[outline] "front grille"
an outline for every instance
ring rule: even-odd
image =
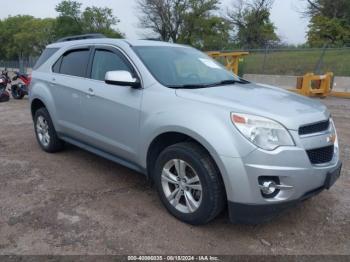
[[[308,125],[303,126],[299,128],[299,135],[303,135],[315,133],[320,132],[327,130],[328,130],[330,123],[330,121],[328,120],[326,121],[324,121]]]
[[[330,162],[332,160],[334,153],[334,145],[333,145],[325,147],[316,149],[308,150],[307,151],[308,156],[312,164],[321,164]]]

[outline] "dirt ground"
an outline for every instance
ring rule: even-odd
[[[253,226],[230,224],[225,213],[208,225],[196,227],[182,223],[168,214],[161,204],[154,189],[150,187],[145,177],[131,170],[72,146],[68,146],[65,151],[55,154],[44,153],[36,143],[27,99],[0,104],[0,254],[217,254],[350,254],[350,100],[330,98],[321,101],[328,105],[337,125],[341,148],[341,155],[344,165],[342,176],[330,191],[326,191],[288,211],[268,224]]]

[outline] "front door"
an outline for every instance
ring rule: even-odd
[[[122,53],[115,48],[107,47],[96,47],[93,51],[92,57],[89,69],[90,73],[90,78],[86,94],[83,96],[81,109],[83,113],[83,128],[86,129],[85,136],[86,142],[91,145],[129,161],[136,160],[138,141],[140,111],[142,95],[142,89],[135,89],[126,86],[110,85],[104,82],[105,75],[107,71],[123,70],[128,71],[135,75],[135,70]]]

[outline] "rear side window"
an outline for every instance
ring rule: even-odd
[[[37,69],[43,64],[54,54],[60,49],[58,48],[46,48],[41,55],[37,61],[33,68],[35,70]]]
[[[89,49],[78,49],[76,50],[70,51],[64,55],[61,59],[62,59],[59,72],[62,74],[70,75],[74,76],[85,77],[86,75],[86,70],[88,65],[89,59],[89,53],[90,53]]]
[[[129,66],[124,59],[123,59],[118,55],[110,51],[106,50],[96,50],[93,61],[91,73],[91,78],[93,79],[100,80],[104,81],[106,72],[110,71],[121,70],[128,71],[132,74],[132,71]]]

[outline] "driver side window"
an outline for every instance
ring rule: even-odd
[[[115,71],[119,70],[128,71],[132,74],[132,71],[130,67],[126,62],[125,60],[115,53],[111,51],[102,49],[96,49],[93,60],[91,73],[91,77],[92,79],[104,81],[106,72],[111,71]]]

